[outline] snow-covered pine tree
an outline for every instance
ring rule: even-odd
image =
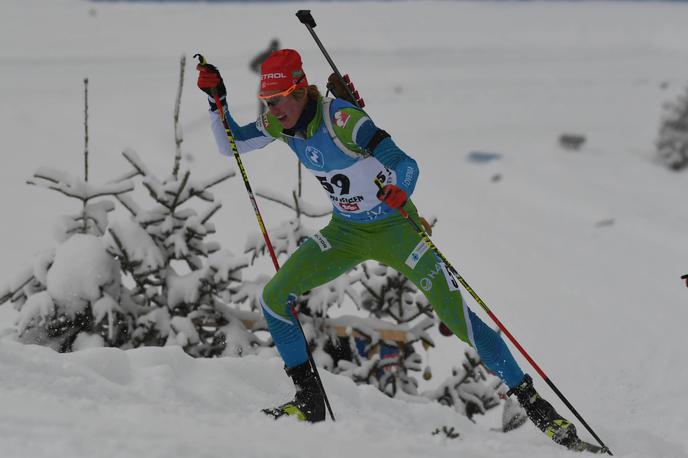
[[[490,375],[483,365],[474,349],[466,348],[464,355],[464,360],[460,366],[452,368],[452,375],[437,388],[423,393],[424,397],[435,400],[441,404],[448,406],[465,415],[470,419],[476,414],[482,414],[500,404],[500,395],[506,392],[505,387],[497,377]]]
[[[29,183],[58,191],[83,202],[81,214],[59,218],[58,246],[38,256],[3,289],[1,301],[11,300],[20,312],[17,329],[21,341],[48,345],[60,351],[103,345],[122,347],[149,345],[179,344],[194,357],[249,353],[265,344],[244,328],[224,301],[227,286],[241,279],[241,271],[249,262],[243,257],[235,257],[216,243],[204,240],[216,231],[209,220],[221,206],[207,189],[235,175],[231,170],[203,182],[193,182],[187,170],[177,179],[158,180],[132,150],[123,153],[135,170],[124,178],[99,187],[60,171],[40,168]],[[133,178],[138,175],[155,202],[152,207],[144,210],[130,192],[134,190]],[[131,218],[110,223],[108,213],[116,208],[111,200],[92,201],[103,196],[113,196],[132,214]],[[187,204],[193,197],[211,203],[200,215]]]
[[[129,181],[99,186],[57,170],[40,167],[28,183],[54,190],[82,202],[82,208],[79,214],[61,217],[54,232],[59,245],[38,255],[11,280],[2,290],[0,304],[10,300],[20,312],[17,323],[18,334],[22,341],[50,346],[59,351],[70,351],[78,338],[77,346],[94,335],[103,335],[103,339],[119,339],[112,332],[113,324],[129,304],[121,295],[119,265],[107,252],[100,240],[108,225],[108,213],[114,210],[115,204],[110,200],[93,201],[104,196],[113,196],[133,190],[133,184]]]
[[[221,250],[217,243],[205,241],[215,230],[209,219],[221,208],[208,189],[234,175],[231,170],[201,182],[191,180],[189,170],[179,173],[182,141],[178,118],[182,81],[181,76],[175,114],[175,134],[176,152],[173,173],[165,179],[158,179],[132,150],[125,151],[124,156],[134,169],[130,173],[105,185],[96,186],[88,182],[88,152],[87,95],[85,125],[84,180],[56,170],[40,168],[29,183],[58,191],[82,202],[81,214],[61,218],[57,237],[58,246],[38,256],[0,291],[0,303],[10,300],[20,312],[17,324],[18,338],[23,341],[48,345],[60,351],[105,345],[125,348],[146,345],[178,344],[194,356],[239,355],[253,352],[266,344],[244,328],[241,316],[226,304],[228,285],[241,279],[241,270],[249,263],[246,259]],[[132,196],[134,177],[138,177],[154,201],[151,208],[143,209]],[[130,219],[110,224],[107,214],[116,208],[111,200],[95,200],[105,196],[114,196],[131,214]],[[208,207],[198,215],[191,199],[207,201]],[[183,76],[184,58],[179,72]]]
[[[393,398],[400,393],[413,396],[418,394],[418,382],[412,373],[422,371],[422,360],[417,343],[422,342],[422,348],[427,349],[435,344],[425,331],[435,324],[435,316],[431,306],[423,294],[404,276],[390,267],[374,262],[366,262],[359,267],[361,274],[357,280],[360,291],[360,299],[355,302],[359,309],[369,312],[371,317],[408,328],[404,340],[389,340],[381,339],[373,333],[367,333],[362,329],[356,329],[357,333],[364,338],[349,338],[347,342],[353,357],[350,361],[339,360],[339,370],[359,383],[370,383]],[[361,359],[360,354],[368,357]]]
[[[438,402],[452,408],[456,411],[465,415],[473,421],[476,414],[483,414],[503,403],[502,419],[502,426],[498,430],[508,432],[518,428],[526,422],[527,418],[525,411],[517,402],[506,396],[507,388],[500,379],[490,373],[482,363],[476,351],[472,348],[466,348],[463,361],[460,367],[454,367],[451,375],[435,389],[423,392],[421,396]]]
[[[134,170],[125,176],[128,180],[138,176],[154,202],[150,208],[143,209],[130,194],[118,196],[118,200],[132,214],[130,219],[114,223],[108,228],[107,249],[120,263],[122,271],[133,281],[133,287],[127,291],[133,302],[142,307],[131,332],[132,346],[178,343],[192,356],[217,356],[221,354],[243,354],[252,352],[254,347],[264,345],[253,334],[238,327],[229,327],[233,320],[231,310],[225,301],[228,285],[241,280],[241,270],[249,264],[245,257],[234,257],[230,252],[220,249],[219,243],[206,241],[206,237],[216,231],[210,219],[222,206],[207,189],[235,175],[235,171],[229,170],[202,182],[193,182],[188,171],[183,171],[178,179],[172,175],[163,180],[158,179],[133,151],[127,150],[123,154]],[[193,199],[209,202],[208,208],[199,214],[189,202]],[[234,334],[231,340],[227,335],[230,328]]]
[[[657,151],[660,161],[672,170],[678,171],[688,167],[688,86],[685,91],[677,97],[676,101],[665,103],[665,109],[664,116],[660,126],[658,138],[656,142]]]

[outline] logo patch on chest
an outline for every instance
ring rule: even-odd
[[[351,117],[352,116],[348,114],[341,110],[336,112],[334,116],[336,125],[341,128],[345,128],[346,125]]]
[[[305,155],[310,164],[318,168],[322,169],[324,166],[324,160],[323,153],[315,147],[311,146],[307,146],[305,151]]]

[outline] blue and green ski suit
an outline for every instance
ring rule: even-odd
[[[457,281],[434,253],[399,213],[377,199],[376,178],[386,184],[397,184],[411,197],[418,177],[417,163],[394,144],[392,139],[377,127],[364,111],[343,100],[321,97],[316,100],[309,100],[294,129],[285,130],[271,114],[267,113],[251,124],[238,126],[225,106],[226,116],[240,154],[263,147],[277,139],[287,144],[302,163],[322,185],[332,202],[333,215],[329,223],[296,250],[264,288],[260,302],[274,342],[287,367],[296,367],[308,359],[304,340],[288,309],[288,295],[298,295],[334,279],[362,262],[372,259],[394,268],[412,281],[426,296],[441,320],[462,340],[472,345],[488,368],[501,377],[510,389],[522,382],[524,376],[501,337],[468,308],[461,295]],[[219,116],[211,107],[211,125],[221,154],[233,155]],[[413,218],[418,215],[411,200],[404,206]]]

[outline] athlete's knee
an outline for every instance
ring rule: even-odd
[[[261,306],[266,307],[268,312],[272,312],[282,317],[289,318],[290,316],[288,308],[289,298],[290,294],[294,294],[289,289],[276,275],[266,284],[262,291]]]
[[[446,321],[443,320],[443,322],[451,331],[455,336],[464,342],[473,345],[468,336],[466,323],[464,321],[455,319],[451,319]]]
[[[461,340],[467,343],[471,344],[469,337],[469,324],[461,295],[460,294],[452,294],[452,298],[448,300],[431,302],[435,311],[440,319],[446,326],[449,330]]]

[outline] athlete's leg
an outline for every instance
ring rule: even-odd
[[[458,338],[474,347],[485,365],[502,379],[510,389],[516,386],[523,380],[524,375],[502,338],[469,309],[462,297],[457,280],[451,275],[446,267],[407,222],[400,218],[398,224],[391,225],[379,233],[380,240],[374,245],[378,248],[376,259],[392,267],[404,275],[416,285],[426,296],[439,317]]]
[[[425,247],[420,237],[407,222],[400,219],[399,225],[393,226],[380,233],[379,238],[374,246],[378,248],[376,259],[394,268],[406,276],[423,291],[440,318],[458,337],[474,346],[483,362],[489,369],[497,374],[517,397],[519,402],[535,425],[556,442],[570,448],[575,448],[581,441],[577,438],[575,426],[556,412],[554,408],[536,392],[533,386],[531,378],[522,372],[502,338],[467,307],[461,296],[457,282],[433,252]]]
[[[357,247],[341,229],[337,223],[332,221],[320,232],[305,242],[295,251],[263,289],[261,300],[261,306],[274,342],[287,367],[291,368],[304,363],[307,359],[305,341],[289,310],[289,295],[297,296],[309,290],[334,279],[363,261],[363,257],[357,253]]]

